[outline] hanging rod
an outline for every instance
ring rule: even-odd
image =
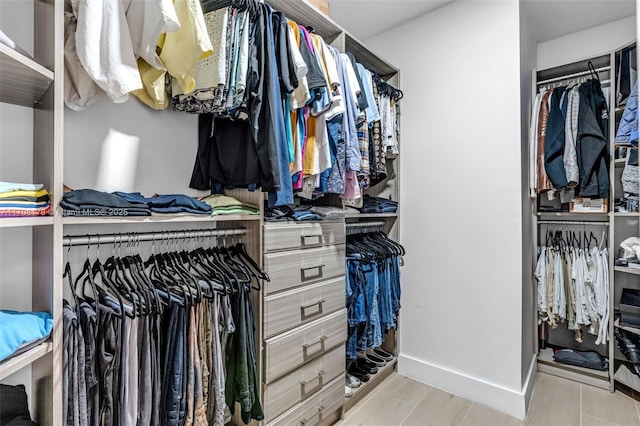
[[[386,222],[382,221],[370,221],[368,222],[364,222],[346,223],[346,227],[349,228],[359,228],[376,227],[380,227],[386,225]]]
[[[556,224],[567,225],[575,225],[598,226],[609,226],[608,222],[585,221],[538,221],[538,224],[545,225],[552,225]]]
[[[535,84],[539,85],[543,85],[547,83],[549,83],[557,81],[565,80],[581,76],[591,74],[591,71],[587,70],[588,71],[584,71],[571,74],[562,76],[541,81],[540,81]],[[606,67],[601,67],[594,70],[598,73],[602,71],[605,71],[610,70],[611,66],[604,66]]]
[[[65,236],[63,239],[63,246],[67,247],[76,246],[82,246],[102,244],[117,244],[131,242],[171,240],[180,239],[233,236],[238,235],[244,235],[247,230],[239,228],[237,229],[213,229],[174,231],[144,232],[142,233],[102,234],[87,235]]]

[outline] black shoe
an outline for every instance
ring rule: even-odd
[[[377,366],[373,363],[365,359],[361,358],[357,358],[356,361],[356,365],[362,370],[370,374],[375,374],[379,371],[378,370]]]
[[[387,364],[386,360],[376,355],[372,352],[367,352],[365,356],[367,360],[375,364],[379,367],[383,367]]]
[[[388,352],[384,350],[380,347],[373,349],[374,354],[381,358],[385,359],[387,361],[391,361],[393,358],[393,354]]]
[[[363,383],[368,382],[370,378],[369,374],[365,371],[359,368],[356,364],[357,363],[352,363],[349,367],[347,371],[348,373],[349,374],[357,378]]]

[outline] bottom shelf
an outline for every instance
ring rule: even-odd
[[[383,367],[379,368],[379,370],[376,374],[370,375],[370,379],[368,382],[362,383],[360,387],[353,389],[353,395],[346,398],[344,409],[345,412],[349,410],[367,394],[395,371],[395,367],[397,363],[397,357],[395,357]]]
[[[0,381],[7,377],[51,352],[53,348],[53,344],[50,342],[46,342],[21,354],[7,360],[0,364]]]
[[[636,391],[640,392],[640,378],[635,374],[624,364],[620,364],[614,375],[614,381],[621,383],[630,388]]]
[[[610,384],[608,371],[602,371],[585,368],[557,362],[553,359],[553,350],[549,348],[545,349],[541,349],[537,359],[538,363],[538,371],[554,375],[605,389],[610,389]]]

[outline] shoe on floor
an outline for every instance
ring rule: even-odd
[[[347,371],[348,373],[349,374],[355,377],[364,383],[369,381],[370,377],[368,373],[357,366],[356,363],[352,363],[349,367]]]
[[[386,351],[381,347],[377,347],[372,350],[368,350],[367,352],[373,352],[373,354],[388,361],[394,360],[393,359],[393,354]]]
[[[352,375],[348,374],[347,373],[345,378],[346,382],[346,386],[350,387],[351,388],[357,388],[361,386],[361,381],[356,377]]]
[[[363,358],[357,358],[356,361],[356,365],[361,369],[369,374],[376,374],[378,371],[378,367],[373,363]]]
[[[353,389],[351,387],[347,386],[345,386],[345,397],[351,397],[353,394]]]

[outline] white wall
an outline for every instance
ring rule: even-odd
[[[539,43],[537,51],[537,69],[541,70],[578,61],[612,51],[631,42],[636,39],[636,18],[632,16],[582,31],[576,32],[562,37]]]
[[[408,252],[403,273],[399,372],[521,418],[526,413],[522,388],[522,287],[523,247],[520,87],[519,3],[515,1],[455,2],[367,40],[367,45],[401,69],[402,91],[402,125],[401,240]]]

